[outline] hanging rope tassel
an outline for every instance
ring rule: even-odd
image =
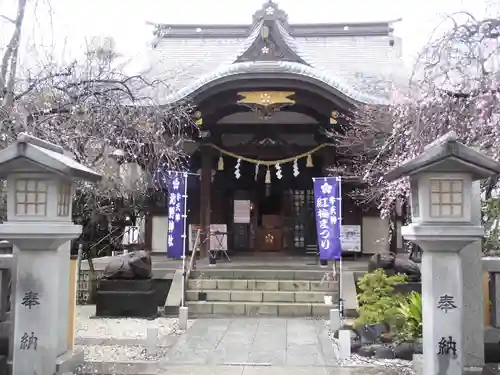
[[[224,169],[224,160],[222,156],[220,156],[218,162],[218,171],[223,171]]]
[[[271,182],[271,173],[269,167],[268,167],[266,172],[265,179],[265,184],[270,184]]]
[[[312,168],[314,166],[313,164],[312,155],[310,154],[307,155],[306,167],[308,168]]]

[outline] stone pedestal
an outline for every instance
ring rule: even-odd
[[[403,237],[417,244],[423,249],[422,265],[423,345],[423,374],[462,375],[464,371],[466,353],[463,329],[464,321],[464,299],[462,261],[460,251],[469,244],[474,242],[483,235],[483,230],[482,226],[462,225],[437,225],[413,224],[402,228]]]
[[[462,277],[464,317],[463,331],[464,339],[464,368],[483,367],[485,363],[484,350],[484,322],[483,285],[482,248],[482,240],[479,239],[465,246],[460,253],[462,261]],[[471,222],[475,225],[481,225],[481,207],[480,196],[481,192],[480,181],[472,183],[471,206]]]
[[[67,242],[59,247],[57,251],[59,259],[58,271],[59,277],[59,311],[58,313],[61,321],[69,322],[69,305],[70,287],[74,287],[73,285],[69,286],[71,264],[70,263],[71,243]],[[60,353],[64,353],[70,347],[68,341],[68,327],[62,324],[59,326],[58,337],[58,348]]]
[[[158,314],[158,309],[156,297],[156,293],[154,289],[152,280],[101,280],[96,295],[96,316],[101,317],[113,317],[156,318]]]
[[[58,269],[60,264],[61,254],[57,251],[61,245],[81,234],[81,226],[77,226],[70,223],[8,223],[0,225],[0,237],[7,239],[19,248],[16,254],[15,307],[13,346],[13,375],[31,374],[48,375],[54,374],[58,366],[64,366],[64,362],[72,361],[73,354],[67,352],[67,297],[65,306],[61,307],[60,285],[61,281]],[[64,343],[60,340],[63,329],[65,334]]]
[[[461,259],[458,253],[435,253],[423,251],[422,260],[422,272],[423,320],[424,374],[434,374],[453,375],[462,374],[464,353],[463,334],[460,328],[463,324],[463,307],[462,268]]]

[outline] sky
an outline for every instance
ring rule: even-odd
[[[33,44],[57,45],[61,54],[61,45],[65,46],[65,54],[72,53],[82,45],[83,41],[93,37],[112,37],[119,53],[133,57],[140,56],[152,41],[151,28],[146,22],[204,24],[216,23],[231,24],[249,24],[255,11],[260,9],[265,0],[184,0],[180,1],[168,0],[30,0],[30,9],[28,13],[24,38]],[[403,39],[403,56],[407,64],[411,65],[414,57],[430,37],[437,24],[447,16],[458,11],[467,11],[482,18],[488,8],[486,2],[495,0],[351,0],[347,1],[329,0],[275,0],[279,7],[288,13],[290,23],[373,21],[395,20],[402,17],[402,21],[396,24],[396,35]],[[0,14],[12,16],[17,0],[0,0]],[[5,30],[5,24],[0,24],[1,30]],[[33,6],[36,2],[37,7],[35,12]]]

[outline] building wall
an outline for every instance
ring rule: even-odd
[[[389,246],[389,224],[388,219],[383,219],[377,216],[363,216],[361,220],[361,231],[362,253],[365,254],[374,254],[378,252],[386,252],[390,251]],[[166,252],[166,240],[167,216],[154,215],[152,221],[153,221],[152,240],[152,250],[156,252]],[[400,234],[400,223],[398,223],[398,235],[396,239],[398,249],[402,249],[402,238]],[[221,219],[216,221],[222,223]],[[191,220],[193,223],[198,220]],[[352,224],[357,224],[353,222]]]
[[[168,216],[164,215],[163,216],[155,215],[152,219],[152,238],[151,242],[152,246],[152,251],[159,252],[166,252],[167,240]]]
[[[380,252],[389,252],[389,221],[376,216],[363,216],[362,221],[362,250],[363,254],[372,254]]]

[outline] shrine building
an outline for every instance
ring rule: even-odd
[[[162,24],[156,26],[152,63],[156,76],[161,79],[169,78],[170,87],[158,96],[163,105],[187,100],[195,107],[194,114],[197,127],[190,149],[188,192],[187,220],[192,231],[200,227],[226,232],[227,247],[231,255],[268,253],[305,254],[317,249],[316,228],[314,209],[313,177],[329,176],[329,167],[350,162],[349,153],[336,147],[336,137],[349,123],[350,115],[360,106],[383,106],[389,103],[392,85],[404,75],[400,40],[393,36],[393,22],[296,24],[289,21],[285,11],[269,0],[249,18],[249,23],[242,25],[224,25]],[[362,184],[362,176],[348,176],[342,180],[342,223],[349,248],[345,251],[358,254],[369,254],[401,248],[401,239],[395,230],[391,239],[388,221],[381,218],[376,207],[357,205],[349,193]],[[165,198],[160,195],[146,225],[146,247],[156,252],[166,252],[168,223]],[[202,239],[201,252],[206,254],[210,244]]]

